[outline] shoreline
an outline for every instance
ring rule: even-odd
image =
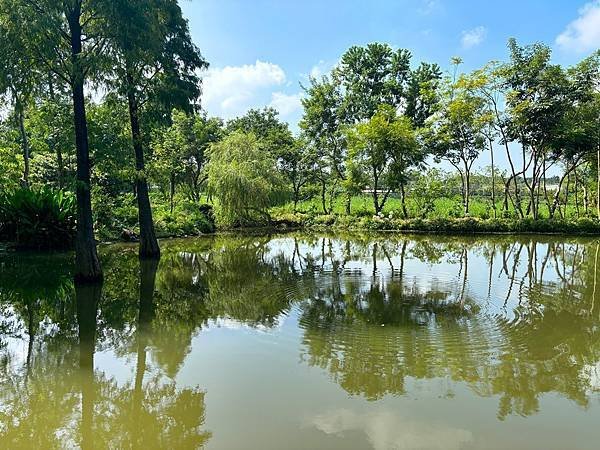
[[[532,235],[547,236],[600,237],[600,220],[590,218],[570,219],[482,219],[473,217],[440,219],[396,219],[377,216],[367,217],[320,215],[322,216],[300,217],[296,216],[293,221],[289,216],[282,218],[275,218],[272,224],[231,228],[217,228],[213,233],[187,234],[166,234],[158,236],[158,240],[207,237],[225,234],[266,234],[302,231],[311,232],[359,232],[394,233],[411,235],[466,236],[519,236]],[[59,249],[32,249],[18,248],[8,241],[0,241],[0,254],[8,252],[37,253],[54,253],[69,252],[74,249],[68,247]],[[122,244],[137,244],[137,240],[124,240],[116,238],[96,241],[98,245]]]

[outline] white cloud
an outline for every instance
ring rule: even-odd
[[[372,413],[359,413],[346,409],[337,409],[310,419],[308,423],[328,435],[341,435],[348,432],[357,431],[364,433],[369,441],[373,449],[378,450],[395,449],[399,450],[420,448],[452,450],[457,450],[464,447],[473,441],[473,434],[467,430],[453,427],[440,423],[424,423],[409,417],[403,417],[394,412],[384,410]]]
[[[288,118],[301,109],[302,107],[301,98],[302,100],[302,94],[300,93],[290,95],[280,92],[275,92],[272,94],[271,103],[268,105],[279,111],[281,117],[284,119]]]
[[[437,11],[441,8],[441,4],[439,0],[423,0],[420,7],[418,8],[418,12],[423,15],[429,15]]]
[[[463,49],[468,49],[478,45],[482,43],[485,38],[487,34],[487,30],[484,26],[479,26],[473,29],[467,30],[462,32],[461,42]]]
[[[567,51],[584,52],[594,50],[600,47],[600,0],[596,0],[588,3],[579,10],[579,17],[568,24],[566,28],[556,39],[556,44],[563,50]]]
[[[204,108],[212,115],[217,115],[227,119],[244,113],[247,109],[266,104],[274,87],[284,85],[286,81],[286,74],[280,66],[272,63],[257,60],[254,64],[238,66],[228,66],[221,68],[210,68],[203,78],[203,92],[202,103]]]

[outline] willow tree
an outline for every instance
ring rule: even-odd
[[[149,141],[149,136],[144,136],[141,111],[150,100],[167,103],[171,106],[178,106],[197,99],[200,94],[200,80],[196,71],[203,68],[207,65],[196,46],[192,42],[187,23],[176,0],[116,0],[108,3],[107,12],[109,28],[109,43],[116,63],[114,84],[127,101],[129,112],[132,142],[135,154],[136,176],[136,188],[140,234],[139,256],[143,258],[160,257],[160,250],[154,229],[144,157],[144,147]]]
[[[222,224],[229,225],[244,224],[271,220],[267,210],[283,199],[284,184],[275,159],[267,152],[264,145],[256,137],[253,133],[246,134],[240,131],[235,131],[218,143],[212,144],[209,150],[209,162],[207,166],[209,192],[213,194],[219,201],[217,205],[217,217]]]
[[[72,100],[77,167],[76,195],[77,199],[77,233],[75,241],[76,257],[75,278],[80,281],[94,281],[102,279],[102,269],[98,258],[94,236],[91,200],[90,165],[85,89],[105,68],[106,24],[104,9],[108,0],[0,0],[0,10],[10,18],[10,22],[18,31],[23,43],[22,50],[36,66],[45,68],[69,88]]]

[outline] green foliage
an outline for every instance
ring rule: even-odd
[[[43,188],[38,190],[22,189],[6,192],[0,196],[0,237],[12,241],[19,247],[41,249],[67,248],[71,246],[75,235],[75,200],[72,194],[47,188]]]
[[[209,118],[204,114],[187,114],[182,111],[173,110],[171,118],[171,125],[164,129],[159,129],[155,134],[152,145],[154,152],[149,167],[153,179],[159,182],[165,191],[171,183],[182,183],[190,197],[195,201],[199,200],[202,186],[206,179],[205,166],[208,159],[207,151],[211,144],[219,141],[223,135],[223,124],[220,118]]]
[[[212,145],[209,151],[210,161],[207,168],[209,192],[213,194],[218,200],[216,212],[217,221],[223,225],[250,224],[269,220],[268,209],[278,203],[282,198],[284,186],[281,175],[277,169],[275,160],[265,150],[254,134],[247,134],[240,131],[235,131],[220,142]]]
[[[272,157],[278,160],[284,156],[294,144],[294,140],[287,124],[279,120],[279,115],[278,111],[271,107],[266,107],[262,110],[254,109],[250,109],[244,116],[238,117],[227,122],[226,130],[229,134],[235,131],[240,131],[244,133],[253,133]]]
[[[418,217],[425,218],[435,210],[435,201],[442,196],[444,182],[439,170],[431,169],[423,174],[417,173],[413,175],[412,190],[415,194],[410,197],[413,199],[414,208],[413,215]]]
[[[423,161],[424,156],[419,150],[410,118],[397,116],[396,111],[390,106],[382,105],[372,118],[367,122],[361,123],[350,129],[347,137],[349,148],[347,165],[348,181],[356,187],[352,191],[359,191],[369,186],[373,191],[373,200],[376,215],[382,210],[390,193],[401,187],[406,181],[406,172],[408,168],[415,166]],[[380,198],[380,190],[384,191]]]

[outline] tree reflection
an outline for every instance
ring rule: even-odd
[[[406,393],[406,379],[442,378],[465,383],[481,396],[499,396],[498,418],[513,414],[529,415],[539,411],[539,399],[544,393],[557,392],[586,408],[599,386],[593,371],[600,359],[600,317],[593,313],[597,293],[598,243],[506,242],[502,239],[483,241],[417,238],[407,245],[388,242],[385,255],[378,255],[382,244],[370,243],[372,263],[370,275],[353,272],[330,274],[327,279],[316,283],[318,288],[302,308],[301,326],[305,329],[302,356],[307,363],[325,369],[348,393],[374,400],[389,394],[400,395]],[[418,274],[423,262],[430,265],[449,264],[456,269],[456,277],[442,284],[432,279],[428,286]],[[470,274],[480,277],[486,272],[485,290],[472,292]],[[494,277],[494,260],[501,261],[500,275]],[[406,274],[405,267],[409,258],[414,268],[412,274]],[[475,258],[479,266],[474,271],[468,266]],[[384,263],[388,265],[386,275],[379,274]],[[490,266],[484,272],[481,267],[482,261]],[[499,313],[489,314],[488,309],[499,309]],[[349,252],[339,251],[340,259]],[[507,309],[510,302],[514,304],[513,310]]]
[[[64,257],[22,261],[9,258],[0,261],[0,446],[48,448],[59,446],[138,448],[144,447],[199,448],[211,438],[204,429],[204,392],[194,387],[180,387],[174,382],[194,344],[194,337],[204,329],[234,322],[263,329],[275,328],[285,315],[298,312],[302,333],[301,356],[304,363],[320,368],[348,393],[371,400],[407,393],[415,380],[446,380],[446,395],[452,396],[454,385],[461,382],[478,395],[498,398],[498,417],[535,414],[540,408],[540,398],[546,393],[556,393],[586,408],[600,387],[596,369],[600,360],[599,243],[588,239],[565,240],[500,237],[486,239],[388,235],[289,235],[281,237],[224,236],[164,243],[162,261],[139,261],[135,249],[125,246],[104,247],[105,286],[73,287]],[[105,354],[132,369],[130,381],[120,379],[93,360]]]
[[[79,285],[65,291],[63,302],[73,304],[72,314],[63,318],[64,327],[50,326],[54,331],[36,339],[41,344],[34,349],[31,361],[22,366],[8,356],[12,352],[9,344],[4,349],[5,356],[0,379],[0,445],[5,448],[56,448],[60,447],[103,448],[200,448],[210,439],[210,433],[202,430],[204,419],[204,392],[194,388],[180,388],[160,371],[155,370],[146,378],[146,348],[152,339],[153,303],[157,267],[156,262],[142,261],[140,269],[138,319],[132,337],[137,348],[137,361],[133,382],[123,382],[94,365],[94,357],[102,335],[99,325],[103,326],[103,334],[111,330],[101,307],[110,305],[102,295],[102,285]],[[17,324],[27,320],[19,303],[28,301],[18,290],[9,292],[4,284],[0,299],[5,306],[3,317]],[[35,312],[43,323],[51,320],[39,308]]]

